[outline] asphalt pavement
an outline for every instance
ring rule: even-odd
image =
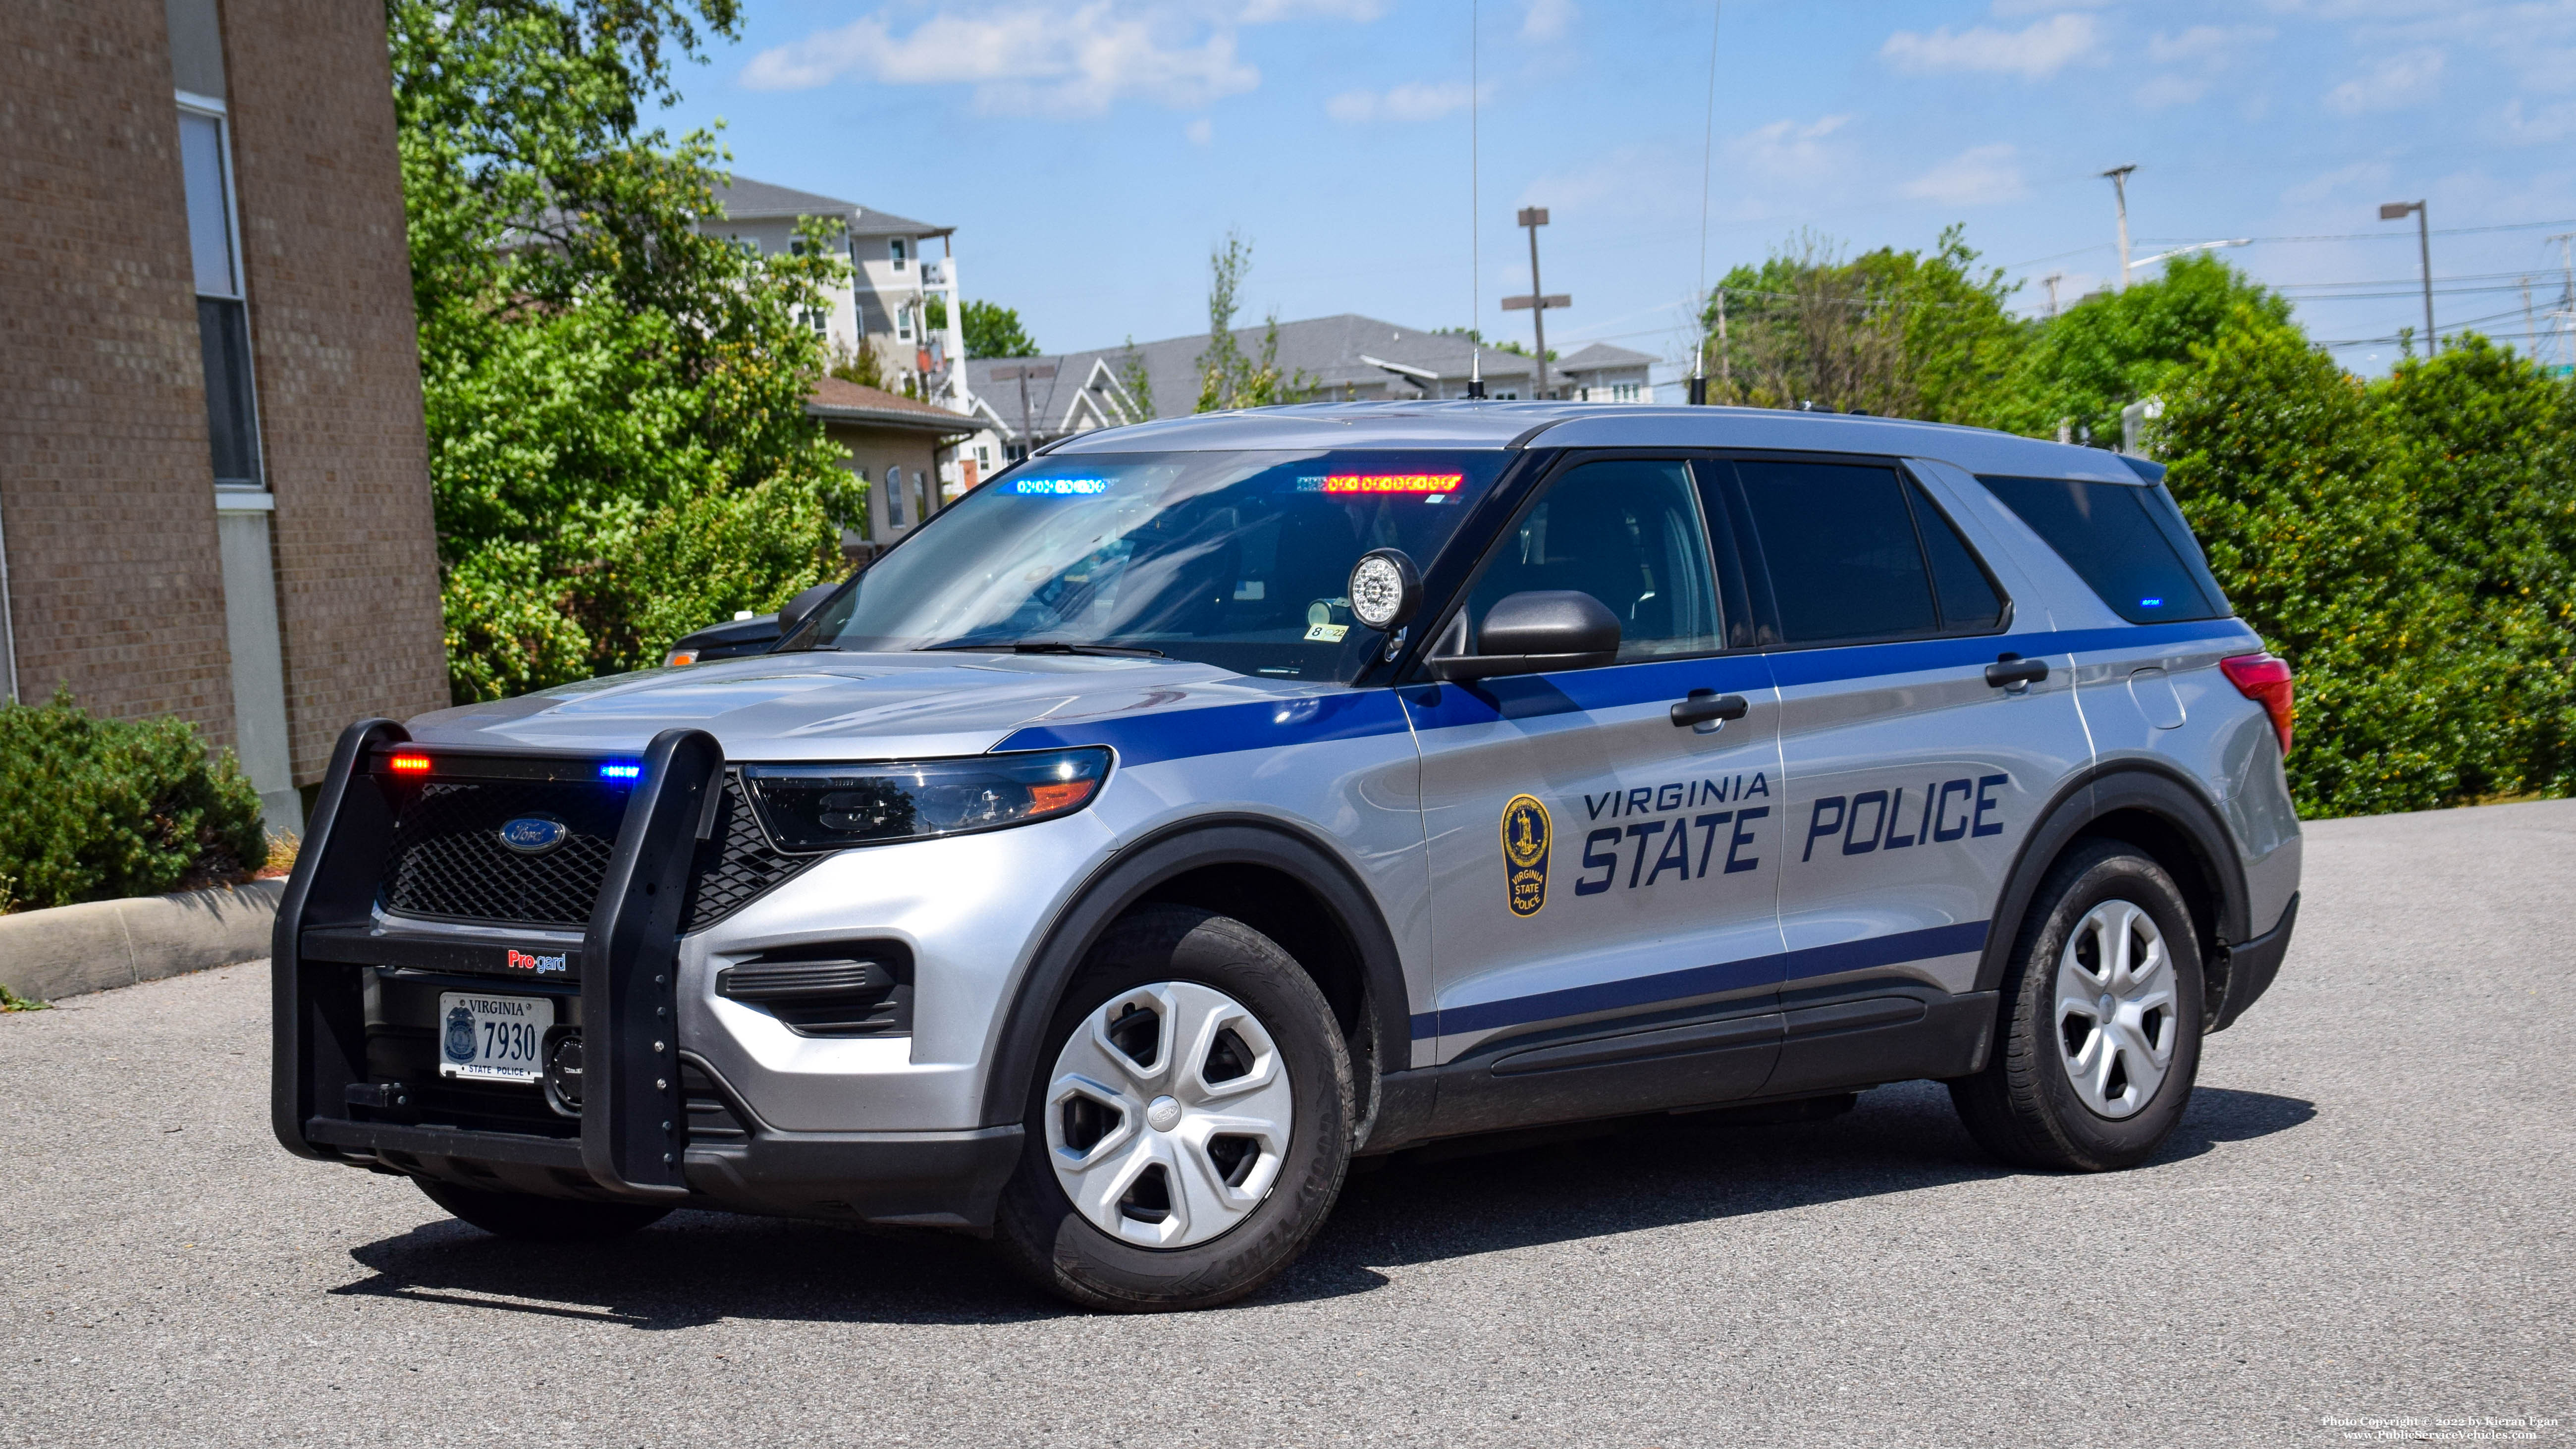
[[[506,1244],[448,1219],[404,1181],[287,1157],[266,1127],[267,971],[259,964],[83,997],[0,1025],[0,1444],[1154,1445],[2323,1444],[2443,1435],[2442,1442],[2576,1442],[2576,1069],[2570,933],[2576,918],[2576,801],[2312,825],[2300,934],[2277,987],[2242,1024],[2210,1040],[2190,1114],[2163,1153],[2137,1171],[2088,1177],[2008,1173],[1978,1153],[1935,1085],[1882,1087],[1830,1122],[1744,1127],[1683,1118],[1596,1141],[1393,1165],[1356,1180],[1304,1262],[1247,1304],[1194,1316],[1089,1317],[1031,1293],[972,1242],[687,1213],[614,1246],[561,1251]]]

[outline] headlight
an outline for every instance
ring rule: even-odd
[[[740,774],[763,824],[781,849],[813,851],[997,829],[1079,811],[1095,796],[1111,765],[1107,749],[1083,748],[901,763],[744,765]]]

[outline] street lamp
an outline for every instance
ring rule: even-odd
[[[2419,222],[2419,254],[2421,265],[2427,356],[2431,356],[2437,345],[2437,333],[2435,328],[2429,258],[2429,232],[2425,201],[2384,203],[2379,209],[2380,220],[2399,220],[2412,213]]]

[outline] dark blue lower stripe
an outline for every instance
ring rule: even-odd
[[[1990,923],[1979,921],[1953,924],[1554,991],[1413,1015],[1410,1020],[1413,1039],[1485,1030],[1613,1010],[1640,1008],[1738,989],[1931,959],[1983,950]]]

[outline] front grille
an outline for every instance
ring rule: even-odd
[[[814,864],[819,857],[786,856],[771,847],[747,803],[737,777],[728,772],[718,818],[708,840],[697,845],[684,933],[705,928]]]
[[[399,810],[384,888],[387,909],[404,914],[454,919],[579,928],[587,926],[610,860],[629,791],[584,783],[515,781],[423,782]],[[539,814],[554,816],[571,828],[563,843],[541,855],[520,854],[501,844],[500,829],[510,819]]]
[[[631,789],[588,782],[479,780],[396,785],[396,825],[383,884],[383,905],[396,914],[469,922],[583,929],[591,920]],[[813,864],[815,857],[790,857],[773,850],[749,810],[737,780],[728,773],[711,839],[697,844],[682,931],[692,933],[721,919]],[[504,822],[532,814],[550,815],[569,826],[564,843],[540,855],[524,855],[502,846],[499,833]]]

